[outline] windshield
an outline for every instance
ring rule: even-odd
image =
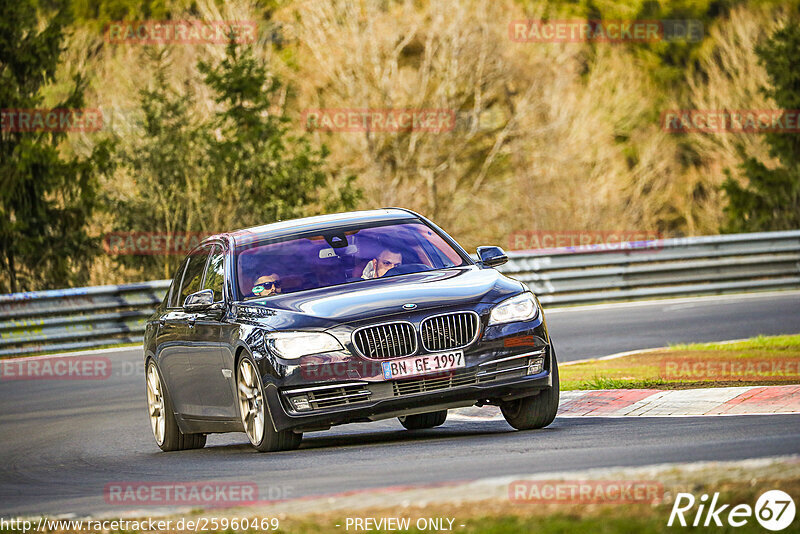
[[[429,226],[417,221],[338,229],[325,233],[248,245],[237,250],[236,261],[238,287],[243,299],[266,297],[341,284],[463,265],[465,261],[455,249]]]

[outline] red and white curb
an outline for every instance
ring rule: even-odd
[[[562,393],[559,416],[654,416],[697,415],[754,414],[800,413],[800,384],[786,386],[756,386],[713,388],[680,390],[627,390],[571,391]]]
[[[800,413],[800,385],[781,386],[752,386],[677,390],[631,389],[568,391],[561,392],[558,417],[581,417],[588,416],[611,417],[638,416],[702,416],[784,414]],[[470,408],[451,410],[449,418],[456,420],[490,420],[503,419],[497,407]]]

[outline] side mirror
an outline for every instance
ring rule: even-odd
[[[508,257],[502,249],[502,248],[495,246],[482,246],[477,248],[477,254],[483,267],[491,268],[499,266],[506,263],[508,261]]]
[[[214,293],[212,289],[205,289],[191,294],[187,296],[184,302],[184,309],[187,311],[198,311],[210,309],[214,303]]]

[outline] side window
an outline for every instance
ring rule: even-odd
[[[178,269],[177,269],[168,293],[168,298],[167,307],[179,307],[181,303],[178,303],[178,297],[180,293],[180,287],[188,259],[188,258],[182,261]]]
[[[223,300],[223,292],[225,257],[221,245],[215,245],[206,269],[204,289],[212,289],[214,292],[214,302],[219,302]]]
[[[208,257],[208,247],[193,251],[188,258],[189,263],[184,273],[180,296],[177,305],[182,306],[187,296],[200,290],[205,269],[206,261]]]

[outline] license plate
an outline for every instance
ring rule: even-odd
[[[432,374],[448,374],[452,370],[465,367],[464,351],[452,351],[435,354],[431,354],[381,362],[382,364],[383,376],[385,380]]]

